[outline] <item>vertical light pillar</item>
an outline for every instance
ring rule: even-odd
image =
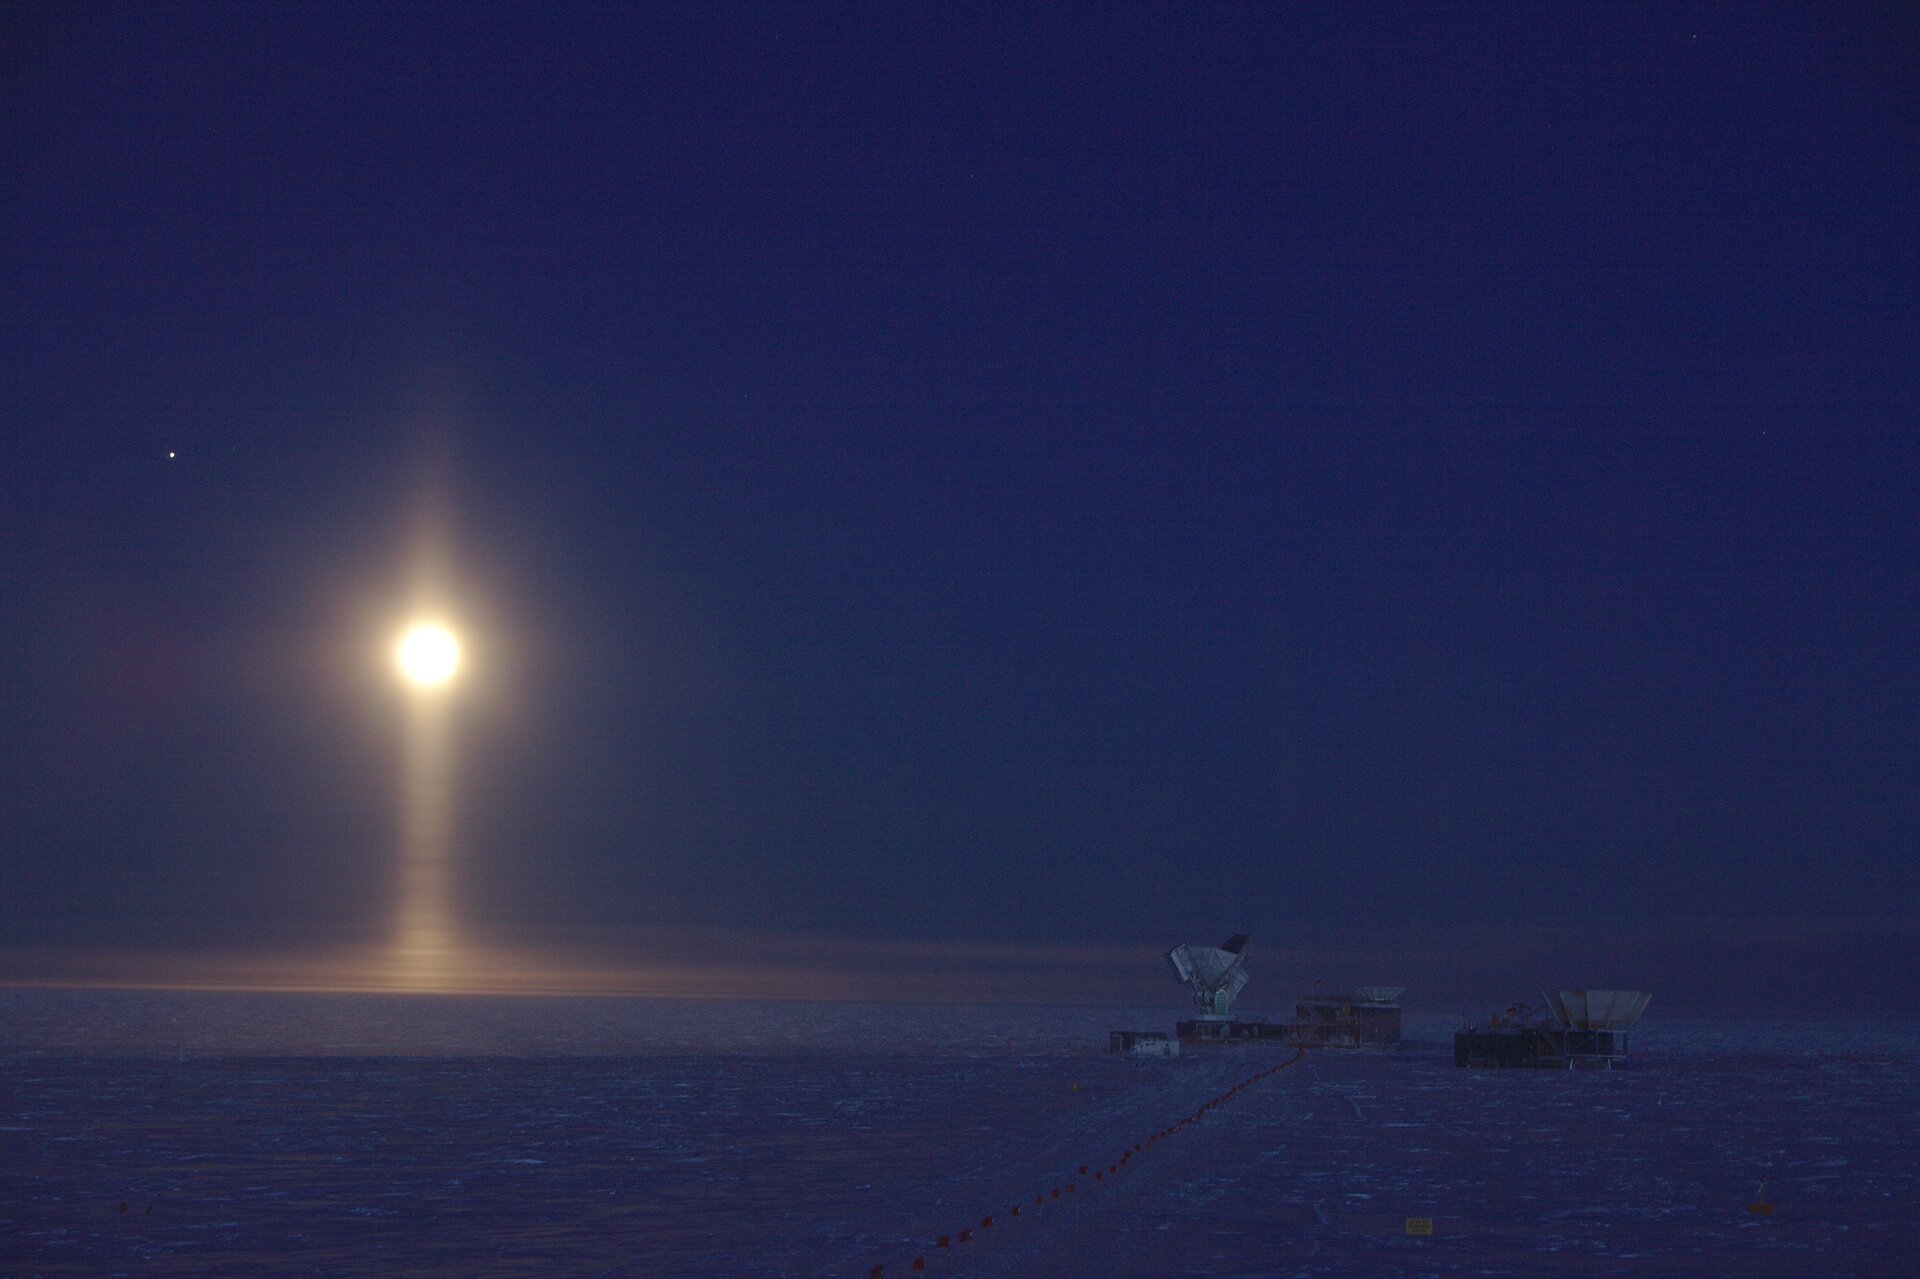
[[[406,684],[402,840],[394,957],[397,978],[405,989],[428,990],[443,988],[452,976],[456,940],[451,899],[452,752],[449,694],[462,657],[458,640],[444,624],[428,621],[411,625],[398,640],[394,653],[396,665]]]

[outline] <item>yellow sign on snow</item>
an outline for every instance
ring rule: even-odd
[[[1410,1236],[1431,1236],[1434,1232],[1434,1219],[1422,1217],[1408,1217],[1405,1223],[1405,1233]]]

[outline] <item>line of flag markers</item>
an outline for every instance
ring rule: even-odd
[[[1090,1190],[1108,1186],[1128,1167],[1133,1156],[1143,1154],[1201,1120],[1209,1111],[1225,1103],[1262,1080],[1296,1063],[1305,1052],[1297,1047],[1294,1057],[1256,1073],[1199,1106],[1192,1114],[1158,1131],[1123,1151],[1103,1169],[1087,1164],[1077,1165],[1077,1176],[1091,1176]],[[1031,1205],[1015,1204],[1005,1213],[1009,1220],[1023,1219],[1023,1209],[1042,1209],[1080,1192],[1080,1182],[1067,1181],[1033,1197]],[[934,1245],[936,1257],[975,1239],[975,1232],[997,1229],[995,1215],[983,1215],[977,1226],[938,1236]],[[924,1253],[914,1257],[907,1267],[908,1272],[922,1272],[928,1270],[928,1257]],[[886,1267],[876,1263],[868,1273],[868,1279],[885,1279]]]

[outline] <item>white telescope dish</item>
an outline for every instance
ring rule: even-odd
[[[1560,1027],[1577,1030],[1625,1030],[1631,1027],[1643,1013],[1650,999],[1650,993],[1641,991],[1586,990],[1575,989],[1546,992],[1545,996]]]
[[[1247,955],[1250,943],[1247,935],[1235,935],[1218,947],[1179,945],[1168,952],[1167,959],[1177,978],[1189,985],[1201,1020],[1228,1020],[1228,1008],[1248,980]]]

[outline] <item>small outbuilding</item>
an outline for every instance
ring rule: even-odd
[[[1146,1031],[1114,1030],[1110,1032],[1110,1052],[1145,1058],[1168,1058],[1180,1056],[1180,1042],[1164,1032]]]

